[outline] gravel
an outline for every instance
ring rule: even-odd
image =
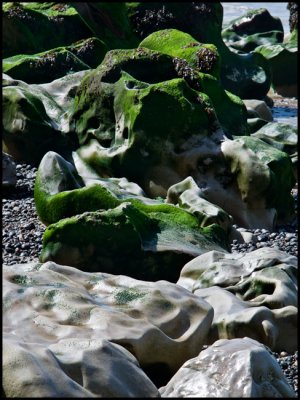
[[[33,197],[34,183],[37,169],[27,164],[16,164],[17,178],[17,183],[15,189],[3,195],[2,202],[2,212],[3,230],[2,251],[3,263],[9,265],[38,261],[38,257],[42,247],[42,237],[46,227],[38,220]],[[249,252],[263,246],[276,247],[294,256],[298,256],[298,231],[297,221],[283,226],[278,226],[275,232],[270,232],[265,229],[248,230],[234,225],[239,229],[253,233],[253,240],[249,243],[239,244],[234,240],[231,248],[232,252]],[[272,353],[277,360],[291,386],[298,396],[298,350],[293,354],[288,354],[283,349],[281,353]],[[295,200],[295,206],[297,210],[297,189],[293,189],[292,193]]]

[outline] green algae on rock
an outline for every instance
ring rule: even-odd
[[[21,3],[13,2],[7,2],[3,4],[3,57],[5,58],[21,54],[33,54],[42,52],[60,46],[67,46],[82,39],[86,39],[92,36],[91,32],[82,20],[74,8],[67,3],[61,4],[51,3],[25,2]]]
[[[3,71],[15,79],[22,80],[29,84],[36,83],[36,84],[49,82],[75,72],[89,69],[97,67],[101,62],[107,50],[106,46],[99,39],[93,38],[89,38],[77,42],[69,46],[61,47],[56,48],[32,55],[26,54],[21,54],[3,59]]]
[[[86,212],[80,215],[61,220],[57,223],[48,226],[44,234],[42,251],[40,258],[42,262],[52,260],[61,264],[73,266],[91,272],[104,272],[116,274],[125,274],[135,278],[153,281],[162,279],[175,282],[178,278],[181,269],[185,263],[197,255],[213,249],[226,251],[226,235],[222,228],[216,225],[212,225],[206,228],[200,228],[197,218],[177,207],[165,204],[155,205],[147,205],[137,200],[130,203],[126,202],[115,208],[105,211]]]

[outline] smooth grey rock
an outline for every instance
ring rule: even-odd
[[[138,361],[142,368],[164,364],[170,373],[174,373],[186,360],[197,355],[206,341],[213,317],[212,307],[205,301],[177,285],[166,281],[150,282],[139,281],[122,275],[118,276],[102,273],[87,273],[74,268],[48,262],[44,264],[39,263],[19,264],[11,266],[3,266],[3,324],[4,332],[13,336],[14,340],[25,345],[34,343],[42,348],[44,352],[59,344],[69,340],[94,340],[104,339],[120,345],[130,351]],[[9,380],[10,363],[5,359],[5,372]],[[20,370],[24,364],[21,360],[15,362]]]
[[[5,335],[3,342],[3,387],[6,397],[40,397],[73,397],[77,398],[102,397],[160,397],[158,390],[142,370],[134,356],[121,346],[102,339],[78,338],[71,337],[61,340],[54,344],[46,345],[29,339],[21,340],[11,333]]]
[[[208,252],[195,258],[186,264],[181,271],[180,278],[176,283],[193,292],[197,289],[210,287],[216,285],[225,288],[239,283],[243,283],[254,271],[258,271],[268,267],[277,266],[293,276],[293,271],[297,270],[298,258],[275,248],[264,247],[248,253],[229,253],[214,251]],[[293,279],[294,284],[296,284],[294,277]]]
[[[258,117],[270,122],[274,120],[273,119],[272,113],[270,109],[265,102],[266,101],[261,100],[251,99],[243,99],[243,101],[247,109],[251,112],[252,110],[259,115],[258,116]]]
[[[194,293],[208,302],[214,308],[214,317],[208,338],[209,345],[220,339],[232,339],[247,336],[258,341],[263,344],[267,345],[272,351],[279,352],[283,349],[288,352],[293,352],[297,350],[298,346],[298,312],[297,307],[290,305],[277,309],[270,309],[263,305],[259,306],[249,301],[244,301],[240,299],[232,293],[217,286],[214,286],[209,288],[196,290]]]
[[[230,397],[241,398],[245,397],[276,398],[296,397],[276,360],[270,353],[265,346],[254,340],[246,337],[241,339],[223,340],[219,340],[205,350],[201,351],[198,356],[186,362],[173,377],[167,385],[159,389],[162,397],[170,397],[225,398]]]

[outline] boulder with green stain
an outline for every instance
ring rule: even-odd
[[[254,98],[263,99],[269,90],[271,82],[271,74],[268,64],[265,59],[254,54],[248,54],[244,55],[236,54],[229,49],[224,42],[221,35],[223,15],[223,8],[220,2],[212,3],[158,3],[146,2],[144,3],[127,3],[129,17],[131,21],[133,28],[142,39],[154,32],[159,30],[170,29],[175,29],[185,32],[190,35],[198,42],[212,44],[217,47],[221,60],[221,80],[225,89],[242,98]]]
[[[33,54],[38,53],[61,46],[67,46],[82,39],[86,39],[92,36],[92,32],[90,30],[82,20],[75,9],[67,3],[55,3],[21,2],[8,2],[3,4],[3,57],[5,58],[21,54]]]
[[[5,73],[9,74],[12,78],[24,81],[29,84],[34,83],[46,83],[62,77],[70,73],[77,72],[83,70],[89,69],[89,66],[81,61],[81,60],[68,50],[63,48],[55,49],[41,53],[30,55],[20,54],[3,60],[3,69]]]
[[[219,54],[216,47],[210,44],[203,44],[194,39],[191,35],[174,29],[167,29],[152,33],[139,44],[139,48],[146,48],[166,54],[173,57],[177,74],[185,79],[191,87],[208,95],[212,102],[219,121],[225,131],[229,136],[233,134],[240,135],[245,135],[249,134],[246,123],[245,125],[246,113],[241,101],[238,97],[225,90],[220,80],[220,67],[221,63]]]
[[[278,17],[273,17],[266,8],[262,8],[250,10],[240,17],[234,19],[227,23],[222,32],[222,37],[225,43],[232,48],[248,53],[260,45],[273,45],[283,42],[284,34],[282,22]]]
[[[167,29],[155,32],[146,37],[139,45],[139,47],[159,51],[168,55],[186,60],[191,67],[204,73],[209,74],[219,79],[220,71],[220,65],[221,61],[216,47],[211,44],[204,44],[200,43],[187,33],[174,29]]]
[[[264,191],[265,194],[266,208],[275,208],[277,213],[277,223],[283,223],[289,221],[295,217],[294,204],[294,200],[291,191],[295,184],[295,180],[292,161],[288,154],[266,143],[262,140],[253,136],[248,137],[240,137],[236,140],[250,149],[255,155],[261,164],[261,167],[267,167],[269,171],[269,182]],[[249,188],[252,187],[252,181],[253,183],[253,188],[257,188],[258,183],[254,184],[254,180],[249,182]]]
[[[258,130],[251,136],[260,139],[266,143],[279,150],[285,152],[290,155],[292,161],[295,166],[297,163],[298,157],[297,152],[298,136],[298,132],[296,127],[292,125],[284,123],[271,123],[269,122]]]
[[[215,133],[219,126],[211,101],[206,95],[190,88],[184,79],[178,78],[152,84],[137,80],[123,71],[120,79],[113,85],[97,81],[97,70],[84,80],[75,99],[75,111],[73,117],[75,127],[81,146],[77,154],[95,169],[100,176],[126,177],[130,180],[139,184],[148,195],[151,191],[151,182],[155,180],[156,173],[154,169],[169,169],[164,175],[165,182],[154,196],[165,194],[170,185],[178,182],[178,172],[174,171],[174,160],[181,145],[193,137],[199,137],[199,141],[215,134],[223,138],[224,132]]]
[[[63,265],[68,265],[88,271],[127,275],[135,278],[153,281],[162,279],[174,282],[178,279],[180,271],[186,262],[196,256],[213,249],[225,251],[229,249],[225,233],[219,225],[212,225],[201,229],[197,218],[185,211],[175,206],[165,204],[147,205],[138,200],[132,200],[131,203],[124,202],[120,206],[104,211],[87,212],[73,217],[64,219],[47,227],[43,239],[43,247],[40,257],[41,262],[52,260]]]
[[[97,67],[101,62],[107,50],[106,46],[99,39],[93,38],[89,38],[78,42],[70,46],[60,47],[43,52],[31,55],[27,54],[21,54],[3,59],[3,71],[11,76],[12,78],[24,81],[29,84],[32,83],[42,83],[49,82],[75,72]]]
[[[298,62],[298,29],[294,29],[288,41],[280,44],[272,45],[262,45],[257,47],[253,52],[263,55],[269,62],[272,73],[272,86],[275,92],[285,97],[297,97]]]
[[[38,168],[34,191],[35,202],[37,213],[41,221],[46,225],[52,224],[64,218],[70,217],[88,211],[105,210],[116,207],[123,201],[130,201],[131,198],[138,198],[150,203],[151,200],[145,198],[142,189],[137,185],[132,182],[128,182],[127,178],[102,178],[98,175],[74,153],[70,161],[65,160],[61,155],[51,151],[45,154]]]

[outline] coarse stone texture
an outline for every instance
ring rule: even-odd
[[[162,397],[169,397],[232,398],[275,398],[279,397],[283,398],[296,397],[296,395],[288,383],[277,363],[275,359],[270,353],[267,348],[258,342],[247,337],[241,339],[219,340],[208,348],[200,352],[198,356],[186,362],[172,378],[166,386],[159,389]]]
[[[6,190],[14,188],[16,185],[17,178],[16,177],[16,165],[13,159],[9,154],[2,152],[2,189]]]
[[[139,281],[126,276],[118,276],[102,273],[86,273],[74,268],[47,262],[3,266],[3,328],[12,346],[18,354],[23,352],[24,357],[42,358],[44,364],[54,363],[53,368],[57,376],[57,362],[68,377],[77,380],[81,390],[92,388],[101,390],[101,382],[105,383],[100,376],[103,353],[121,353],[125,364],[136,370],[135,374],[123,388],[127,392],[135,380],[138,364],[124,351],[110,345],[107,341],[124,347],[136,358],[140,366],[156,384],[165,384],[185,361],[197,355],[206,341],[213,317],[212,307],[205,301],[179,286],[166,281],[148,282]],[[11,385],[11,374],[24,367],[22,359],[11,362],[11,352],[7,351],[4,360],[4,387],[12,391],[16,385]],[[152,388],[143,375],[139,374],[142,383],[135,388],[136,393],[142,393],[142,389]],[[99,357],[90,358],[82,351],[85,347],[89,351],[99,351]],[[103,376],[115,375],[117,364],[111,359],[111,369]],[[67,386],[60,387],[61,379],[56,386],[54,379],[48,383],[57,390],[68,390]],[[94,367],[95,376],[91,375],[89,379],[77,379]],[[37,362],[33,361],[31,373],[37,373]],[[128,373],[120,371],[120,378],[128,379]],[[39,372],[45,374],[47,370],[44,365]],[[31,374],[25,380],[24,384],[30,380]],[[27,356],[23,351],[28,346]],[[20,384],[20,390],[27,388]],[[33,384],[28,388],[33,391]],[[25,377],[21,374],[21,382]]]

